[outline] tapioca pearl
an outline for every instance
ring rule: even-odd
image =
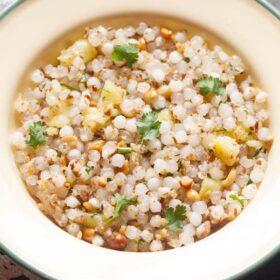
[[[120,115],[118,116],[113,120],[113,124],[116,128],[120,129],[124,129],[125,128],[127,119],[124,116]]]
[[[61,128],[59,133],[60,137],[68,136],[69,135],[73,135],[74,133],[74,131],[72,127],[68,125],[65,126]]]
[[[212,206],[210,213],[213,218],[219,220],[223,218],[225,213],[224,214],[224,210],[223,206],[219,205],[215,205],[217,206]]]
[[[264,142],[271,141],[273,138],[272,134],[269,128],[263,127],[261,127],[258,131],[257,135],[259,140],[264,141]]]
[[[244,102],[242,94],[238,91],[235,91],[231,93],[230,96],[231,103],[236,106],[241,106]]]
[[[148,230],[146,229],[141,232],[141,237],[144,241],[148,242],[152,242],[151,241],[153,238],[153,234]]]
[[[124,164],[126,159],[125,158],[123,155],[119,154],[116,154],[112,156],[111,161],[112,165],[115,167],[121,168]]]
[[[92,244],[98,246],[103,246],[104,244],[105,243],[103,238],[99,235],[95,235],[92,240]]]
[[[81,152],[77,149],[72,149],[74,150],[70,150],[67,155],[67,156],[70,161],[73,160],[77,160],[81,158]]]
[[[108,55],[110,55],[113,51],[114,47],[112,43],[111,42],[107,42],[103,44],[101,49],[103,53],[103,54]]]
[[[220,105],[218,109],[219,115],[222,116],[220,117],[224,119],[225,118],[231,117],[233,115],[233,111],[232,107],[229,104],[223,103],[221,104]]]
[[[224,119],[223,120],[223,125],[224,129],[230,131],[236,128],[236,122],[234,118],[233,117],[229,117]]]
[[[70,196],[66,198],[65,201],[67,206],[71,208],[75,208],[79,206],[80,204],[79,200],[74,196]]]
[[[154,40],[156,35],[154,30],[152,28],[148,28],[144,31],[143,35],[144,39],[148,42],[150,42]]]
[[[207,211],[207,205],[205,201],[196,201],[198,202],[194,202],[192,205],[192,211],[202,215],[203,214]]]
[[[264,171],[260,168],[259,167],[255,167],[251,172],[250,174],[250,178],[255,184],[260,183],[263,179],[264,175]]]
[[[161,241],[159,240],[153,240],[151,243],[149,249],[150,247],[150,251],[154,252],[163,250],[163,246]]]
[[[181,61],[182,59],[182,55],[177,51],[172,51],[169,55],[168,61],[173,64],[175,64]]]
[[[39,84],[42,82],[43,82],[44,78],[44,75],[42,71],[37,69],[38,70],[36,70],[32,73],[31,78],[34,83]]]
[[[145,176],[146,172],[144,167],[140,166],[138,166],[134,168],[133,171],[133,175],[136,180],[142,180]]]
[[[246,186],[242,189],[242,196],[243,194],[246,199],[250,199],[254,198],[257,192],[257,190],[258,190],[256,185],[254,184],[250,184]]]
[[[265,92],[262,91],[260,92],[256,95],[255,99],[257,103],[263,103],[267,101],[268,94]]]
[[[195,226],[199,226],[201,224],[202,220],[202,216],[199,214],[195,212],[190,212],[188,215],[189,220],[192,225]]]
[[[169,84],[169,86],[173,93],[174,92],[179,92],[183,89],[183,85],[182,81],[178,80],[171,80]]]
[[[147,185],[150,191],[155,191],[160,187],[161,183],[160,179],[156,178],[152,178],[148,180]]]

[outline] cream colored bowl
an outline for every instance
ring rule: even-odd
[[[1,95],[0,110],[1,114],[0,125],[0,242],[3,249],[27,267],[50,279],[82,280],[89,279],[120,279],[124,280],[161,279],[224,279],[245,271],[263,259],[279,246],[280,240],[280,187],[279,183],[280,167],[280,126],[279,119],[280,97],[279,84],[280,46],[280,22],[255,1],[250,0],[116,0],[29,0],[21,4],[0,22],[0,91]],[[142,19],[177,28],[183,22],[196,27],[190,29],[199,32],[213,34],[208,36],[212,40],[222,40],[243,57],[261,85],[269,94],[271,124],[275,139],[269,158],[269,163],[265,178],[256,197],[237,219],[209,237],[191,245],[177,249],[154,253],[136,253],[120,252],[97,247],[81,241],[67,234],[51,222],[37,209],[36,205],[25,189],[15,165],[9,145],[9,135],[12,129],[13,118],[12,107],[15,95],[27,79],[29,69],[43,63],[52,56],[64,41],[56,40],[67,34],[77,34],[69,31],[92,22],[100,22],[123,25]]]

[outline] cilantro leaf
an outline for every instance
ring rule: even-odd
[[[165,214],[165,218],[168,222],[168,225],[167,225],[171,230],[176,231],[182,229],[184,225],[184,221],[186,218],[186,206],[182,205],[178,205],[174,208],[171,207],[166,210]]]
[[[200,90],[200,93],[204,95],[209,94],[207,93],[212,93],[216,95],[220,95],[224,92],[224,88],[221,82],[218,78],[210,76],[200,78],[196,85]]]
[[[32,124],[29,129],[29,140],[25,142],[34,149],[37,148],[38,145],[46,143],[46,142],[48,138],[44,133],[45,133],[45,128],[42,122],[38,121]]]
[[[111,59],[115,61],[126,61],[127,66],[130,67],[136,62],[137,62],[138,56],[138,49],[135,45],[129,44],[124,44],[120,45],[116,45],[111,55]]]
[[[244,201],[246,200],[244,196],[242,196],[235,194],[231,194],[229,197],[234,200],[238,201],[241,205],[243,208],[244,206]]]
[[[106,226],[110,224],[112,222],[117,218],[118,218],[121,213],[126,207],[135,203],[132,199],[124,196],[119,195],[121,194],[117,194],[115,195],[116,205],[113,214],[110,218],[104,218],[103,220],[103,224]]]
[[[133,200],[130,198],[116,194],[115,196],[116,202],[116,206],[114,210],[114,212],[112,217],[113,219],[117,218],[126,207],[130,205],[134,204]]]
[[[152,111],[148,113],[142,115],[141,120],[143,121],[138,121],[136,124],[138,132],[140,135],[142,140],[152,140],[158,137],[161,124],[161,122],[156,118],[158,117],[156,112],[154,111]]]

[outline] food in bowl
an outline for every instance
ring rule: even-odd
[[[187,245],[204,238],[238,216],[256,194],[265,172],[267,155],[273,138],[268,125],[267,94],[255,85],[239,56],[227,54],[220,46],[209,47],[201,36],[189,36],[187,31],[174,32],[166,28],[140,23],[137,27],[129,26],[117,29],[100,26],[87,29],[85,37],[76,41],[59,54],[56,65],[48,65],[34,71],[31,78],[33,85],[17,97],[15,108],[19,125],[11,138],[15,159],[27,188],[36,201],[40,210],[59,226],[72,235],[95,245],[124,251],[158,251]]]

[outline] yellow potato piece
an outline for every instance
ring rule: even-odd
[[[51,127],[62,128],[64,126],[69,124],[70,123],[70,119],[66,116],[62,114],[57,114],[59,115],[56,115],[49,120],[47,121],[47,125]]]
[[[239,143],[247,143],[245,142],[253,138],[253,132],[246,128],[241,125],[238,125],[234,130],[228,131],[225,130],[215,131],[214,134],[219,135],[225,135],[233,138]]]
[[[83,126],[85,126],[89,128],[94,131],[100,128],[105,127],[108,121],[109,121],[109,117],[105,115],[102,108],[92,108],[92,107],[83,112],[84,119],[83,122]]]
[[[211,145],[214,152],[215,156],[221,160],[225,165],[229,166],[233,166],[235,163],[240,149],[238,144],[237,144],[236,140],[228,136],[217,136]]]
[[[94,228],[98,225],[98,221],[99,221],[97,216],[98,216],[100,215],[96,215],[92,216],[88,216],[84,217],[83,221],[82,222],[83,225],[89,228]]]
[[[242,143],[244,143],[249,140],[252,139],[252,135],[250,135],[250,130],[245,128],[244,127],[239,125],[233,130],[228,133],[228,137],[229,136],[237,140],[237,142]]]
[[[165,109],[161,110],[158,114],[158,120],[161,121],[165,121],[170,123],[173,124],[173,117],[169,109]]]
[[[200,198],[203,200],[209,200],[212,192],[215,191],[220,191],[222,190],[222,186],[220,181],[215,180],[208,178],[206,178],[202,181],[201,186],[200,193]]]
[[[97,55],[97,50],[90,44],[88,40],[84,39],[80,39],[82,40],[77,40],[74,44],[65,50],[62,51],[60,56],[58,58],[62,64],[66,66],[70,66],[72,63],[74,58],[78,56],[82,58],[84,61],[86,63],[94,59]]]
[[[106,80],[103,88],[101,94],[100,101],[100,105],[104,104],[108,104],[110,103],[114,105],[120,105],[126,96],[126,91],[120,87],[115,85],[112,81],[108,80]]]
[[[68,105],[66,101],[62,101],[64,102],[61,102],[56,106],[51,107],[51,111],[50,115],[46,121],[47,125],[51,127],[60,128],[64,126],[64,125],[68,125],[70,122],[69,112],[70,108],[69,103]]]

